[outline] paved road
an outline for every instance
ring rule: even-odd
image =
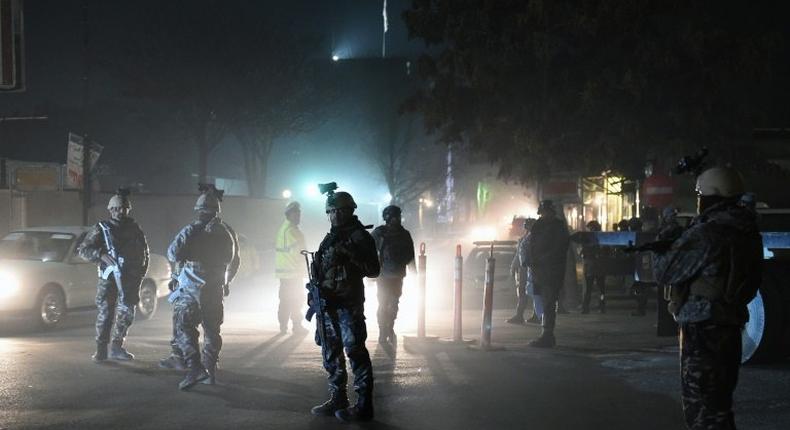
[[[127,343],[137,359],[131,363],[94,364],[89,360],[93,347],[92,312],[70,315],[63,328],[41,334],[5,325],[0,334],[0,429],[153,429],[340,428],[333,418],[311,417],[309,408],[325,399],[325,377],[312,336],[278,336],[276,332],[274,291],[240,288],[230,298],[223,328],[225,342],[219,375],[220,386],[199,386],[190,392],[179,392],[176,387],[182,373],[157,368],[158,359],[168,354],[169,310],[165,305],[153,320],[135,323]],[[402,338],[395,352],[375,344],[377,333],[375,318],[370,318],[368,347],[373,358],[376,381],[376,421],[364,427],[386,429],[462,428],[467,429],[684,429],[678,400],[677,361],[674,340],[653,337],[650,318],[629,318],[627,309],[613,309],[608,315],[560,315],[558,335],[560,347],[549,351],[529,349],[524,343],[537,334],[537,328],[506,325],[507,310],[495,312],[494,344],[505,347],[502,351],[484,352],[442,342],[418,342]],[[786,429],[790,423],[788,391],[788,365],[745,369],[738,392],[738,421],[744,429]],[[443,311],[429,315],[428,334],[450,335],[449,314]],[[405,312],[398,328],[402,334],[415,332],[410,297],[404,297]],[[470,338],[478,336],[480,311],[467,311],[464,332]]]

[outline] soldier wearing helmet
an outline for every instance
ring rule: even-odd
[[[548,348],[555,346],[554,330],[556,319],[557,307],[564,279],[569,245],[569,233],[564,218],[557,217],[557,212],[551,200],[542,200],[538,210],[539,218],[532,227],[528,250],[530,258],[529,266],[533,274],[535,292],[543,297],[544,311],[542,323],[542,332],[540,337],[530,342],[529,346]]]
[[[372,235],[376,243],[381,268],[381,272],[377,280],[377,298],[379,304],[377,314],[379,329],[379,343],[396,345],[397,338],[394,332],[394,324],[397,316],[400,298],[402,294],[403,279],[406,275],[406,267],[411,266],[414,273],[414,244],[410,233],[401,225],[401,210],[399,206],[389,205],[381,212],[385,225],[380,226],[373,230]]]
[[[230,292],[229,286],[239,269],[238,239],[234,231],[218,217],[223,192],[212,185],[200,185],[201,194],[195,203],[196,220],[184,227],[169,245],[167,253],[168,259],[176,268],[170,286],[172,293],[169,299],[173,306],[173,333],[171,356],[160,361],[160,366],[172,368],[186,368],[188,372],[179,385],[179,389],[188,390],[199,382],[214,384],[216,380],[216,370],[222,343],[220,331],[224,313],[223,300]],[[203,326],[204,344],[200,351],[198,325]]]
[[[305,292],[303,280],[306,276],[303,259],[300,252],[306,248],[304,236],[299,227],[301,219],[301,208],[299,202],[289,202],[284,211],[285,219],[279,228],[276,236],[275,251],[275,277],[280,280],[279,295],[278,319],[281,334],[286,334],[288,330],[288,321],[291,321],[293,334],[303,334],[307,331],[301,325],[302,316],[300,312],[305,296]]]
[[[605,274],[601,262],[604,251],[593,236],[589,238],[593,240],[578,240],[583,237],[589,237],[582,234],[576,233],[571,236],[571,240],[577,241],[581,241],[581,255],[583,259],[583,271],[585,280],[582,303],[581,314],[588,314],[590,310],[590,305],[593,289],[597,288],[599,292],[599,313],[606,313],[605,280]],[[602,225],[596,220],[591,220],[586,225],[587,232],[598,232],[602,231]]]
[[[367,334],[364,313],[364,277],[375,277],[379,275],[380,267],[374,239],[354,214],[354,210],[357,206],[350,194],[346,192],[334,192],[330,188],[325,208],[332,228],[322,241],[315,255],[313,276],[320,282],[321,297],[324,304],[321,308],[322,318],[317,319],[324,322],[324,339],[316,332],[316,343],[322,347],[323,364],[328,376],[330,399],[310,410],[314,415],[335,416],[342,421],[368,421],[373,419],[373,376],[371,360],[365,345]],[[357,393],[357,403],[350,408],[347,393],[347,374],[344,350],[354,374],[354,388]]]
[[[530,233],[536,221],[534,218],[524,218],[523,225],[524,234],[518,241],[516,247],[516,252],[511,263],[510,272],[511,276],[515,279],[517,298],[517,306],[515,315],[505,321],[508,323],[522,325],[526,322],[540,324],[542,320],[543,310],[542,297],[534,293],[534,285],[532,272],[529,266],[529,254],[528,250],[530,238]],[[524,312],[526,311],[528,303],[528,296],[532,296],[533,302],[533,315],[528,319],[524,320]]]
[[[712,428],[735,429],[732,404],[741,360],[741,331],[748,318],[747,305],[755,295],[761,281],[762,265],[762,240],[756,224],[756,214],[738,203],[745,191],[741,175],[731,167],[714,167],[703,172],[697,179],[698,215],[666,253],[657,253],[655,257],[656,278],[659,283],[670,287],[669,309],[680,326],[682,402],[687,427],[694,429]]]
[[[109,200],[107,208],[110,214],[110,219],[99,222],[88,232],[77,250],[81,257],[97,264],[99,275],[96,300],[98,311],[96,322],[96,352],[93,356],[94,361],[100,362],[108,359],[108,344],[110,345],[109,358],[122,361],[132,360],[134,356],[125,349],[124,342],[135,316],[135,309],[138,304],[141,282],[147,271],[149,260],[149,251],[145,236],[139,226],[129,215],[131,208],[128,189],[119,189]]]

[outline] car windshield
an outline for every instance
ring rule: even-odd
[[[52,261],[62,261],[65,257],[74,239],[74,235],[65,233],[45,232],[31,232],[13,232],[4,237],[0,242],[0,259],[27,260]]]

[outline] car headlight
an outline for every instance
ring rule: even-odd
[[[8,271],[0,270],[0,299],[6,298],[12,296],[16,294],[20,287],[20,283],[18,278]]]

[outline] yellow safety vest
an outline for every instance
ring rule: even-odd
[[[298,226],[294,225],[289,221],[285,220],[280,227],[277,233],[276,240],[275,276],[280,279],[284,279],[301,278],[305,276],[306,268],[304,258],[299,252],[305,248],[305,242],[303,233],[299,230]]]

